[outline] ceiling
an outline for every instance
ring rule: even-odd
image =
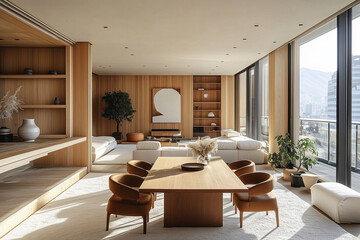
[[[351,3],[354,0],[209,0],[60,0],[10,0],[15,4],[73,40],[77,41],[90,41],[93,46],[93,72],[102,75],[156,75],[160,74],[173,75],[231,75],[236,73],[285,43]]]

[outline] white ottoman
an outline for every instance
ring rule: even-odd
[[[337,223],[360,223],[360,193],[357,192],[339,183],[333,182],[325,182],[323,183],[317,183],[311,187],[311,195],[312,205],[314,205],[329,216]]]

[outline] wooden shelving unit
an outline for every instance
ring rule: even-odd
[[[205,134],[211,137],[216,137],[220,136],[221,120],[221,76],[194,76],[193,81],[193,127],[198,129],[202,129],[203,132],[200,134]],[[193,131],[193,136],[196,137],[200,132]],[[210,112],[214,113],[214,117],[207,117]],[[210,125],[215,123],[216,126]]]
[[[21,125],[24,118],[34,118],[36,125],[40,128],[41,136],[44,137],[58,138],[71,137],[71,92],[68,90],[71,89],[71,80],[69,66],[71,56],[68,47],[0,47],[0,59],[7,59],[0,66],[0,96],[4,96],[8,90],[12,95],[18,87],[22,86],[18,96],[24,103],[20,106],[22,110],[14,114],[11,120],[1,122],[1,126],[6,126],[11,129],[15,135],[17,130]],[[35,74],[29,75],[23,74],[25,68],[32,68]],[[60,105],[54,105],[55,96],[60,99]],[[47,74],[50,70],[54,70],[60,73],[55,75]]]

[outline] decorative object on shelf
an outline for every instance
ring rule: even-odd
[[[181,98],[180,89],[168,88],[152,88],[152,97],[153,101],[152,108],[152,123],[181,123]]]
[[[310,188],[315,184],[316,184],[318,180],[318,176],[314,174],[302,174],[301,176],[303,180],[303,182],[305,186],[306,187],[308,192],[310,192]]]
[[[202,88],[198,88],[197,90],[198,90],[202,91],[206,89]]]
[[[213,126],[216,126],[216,123],[212,123],[209,125]]]
[[[53,70],[51,70],[47,73],[50,75],[57,75],[58,74],[57,71]]]
[[[210,154],[216,152],[217,150],[217,143],[215,139],[211,139],[207,137],[200,139],[195,142],[192,142],[188,144],[189,152],[190,150],[193,154],[198,155],[198,159],[197,157],[198,162],[202,163],[206,165],[210,162],[210,158],[211,158]]]
[[[216,115],[212,112],[209,112],[208,115],[209,118],[214,118],[215,116]]]
[[[32,75],[33,73],[33,69],[31,68],[25,68],[24,70],[24,74],[27,75]]]
[[[194,110],[198,110],[199,108],[199,106],[194,106]]]
[[[13,95],[8,95],[10,94],[9,90],[5,95],[5,96],[0,99],[0,120],[10,120],[15,112],[17,112],[22,109],[19,106],[24,102],[18,98],[17,95],[20,90],[21,90],[21,86],[17,88],[17,89]],[[11,129],[7,128],[3,125],[0,132],[1,136],[1,140],[0,141],[5,142],[11,142],[13,134],[11,134]]]
[[[203,93],[204,98],[208,98],[208,94],[206,92],[204,95]]]
[[[181,165],[182,170],[187,171],[199,171],[204,169],[205,165],[201,163],[186,163]]]
[[[55,105],[60,105],[60,99],[57,97],[55,97],[54,102]]]
[[[34,142],[36,138],[40,135],[40,131],[39,127],[35,124],[35,120],[33,119],[23,119],[23,124],[19,127],[18,132],[18,136],[24,140],[24,142]]]
[[[110,120],[114,120],[116,122],[117,128],[116,126],[116,131],[111,135],[117,140],[121,140],[122,138],[122,134],[123,133],[119,132],[119,128],[124,120],[131,122],[134,116],[135,111],[132,107],[131,100],[128,93],[126,92],[119,91],[115,91],[113,92],[106,92],[104,97],[103,95],[102,99],[107,103],[107,105],[102,114],[102,116]]]

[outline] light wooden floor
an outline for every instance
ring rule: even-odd
[[[6,176],[0,179],[0,238],[4,234],[40,208],[85,175],[87,172],[86,168],[80,167],[59,167],[55,168],[28,168],[11,175]]]

